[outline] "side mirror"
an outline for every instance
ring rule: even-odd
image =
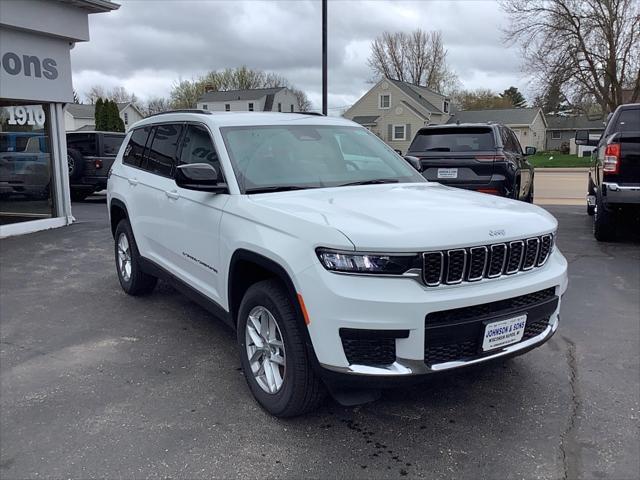
[[[176,168],[175,175],[175,181],[178,186],[185,189],[199,191],[215,193],[220,193],[228,191],[226,183],[218,183],[218,174],[216,170],[211,164],[205,163],[181,164]]]
[[[416,170],[421,173],[423,170],[422,164],[420,159],[414,156],[404,156],[403,158]]]
[[[525,149],[525,156],[529,156],[534,155],[537,151],[536,147],[528,146],[526,146]]]

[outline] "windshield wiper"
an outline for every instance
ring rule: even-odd
[[[316,187],[310,187],[291,185],[281,185],[279,186],[270,186],[249,188],[245,190],[245,194],[256,193],[261,193],[278,192],[298,190],[302,190],[312,188],[318,188]]]
[[[341,187],[344,186],[367,185],[378,184],[397,183],[400,181],[397,179],[386,179],[382,178],[380,179],[376,179],[360,181],[348,183],[337,185]]]

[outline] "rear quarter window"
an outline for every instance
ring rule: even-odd
[[[409,149],[410,152],[450,152],[485,151],[495,149],[495,142],[493,133],[490,128],[445,128],[419,131]]]
[[[630,109],[621,111],[618,119],[616,127],[616,131],[623,132],[636,132],[640,131],[640,109]]]
[[[72,134],[67,136],[67,148],[74,149],[78,151],[84,156],[97,156],[97,151],[96,138],[95,134]]]

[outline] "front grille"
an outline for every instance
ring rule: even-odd
[[[344,352],[349,364],[353,364],[375,366],[382,366],[392,364],[396,359],[396,339],[401,338],[408,338],[409,334],[409,330],[375,330],[363,329],[341,328],[339,332],[342,342]]]
[[[485,325],[492,320],[527,313],[527,321],[521,342],[542,334],[547,327],[550,317],[557,307],[558,300],[554,287],[527,294],[503,300],[444,311],[429,313],[425,319],[425,337],[424,358],[427,365],[460,360],[467,360],[493,354],[497,350],[486,352],[481,350]]]
[[[373,339],[355,339],[343,338],[342,343],[346,358],[350,364],[377,366],[392,364],[396,360],[395,343],[395,338]]]
[[[552,251],[554,238],[552,234],[546,234],[541,236],[504,243],[440,251],[429,252],[423,253],[423,281],[427,286],[432,287],[442,284],[454,284],[477,281],[486,278],[496,278],[506,274],[514,274],[521,271],[527,271],[545,264]]]
[[[555,288],[552,287],[528,294],[493,302],[431,313],[426,316],[426,325],[438,325],[463,322],[472,319],[508,314],[514,311],[521,310],[554,298],[555,294]]]

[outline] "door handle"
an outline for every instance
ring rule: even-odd
[[[170,199],[177,200],[180,196],[180,194],[175,190],[171,191],[165,191],[166,196]]]
[[[128,178],[128,181],[131,186],[135,186],[140,182],[135,178]]]

